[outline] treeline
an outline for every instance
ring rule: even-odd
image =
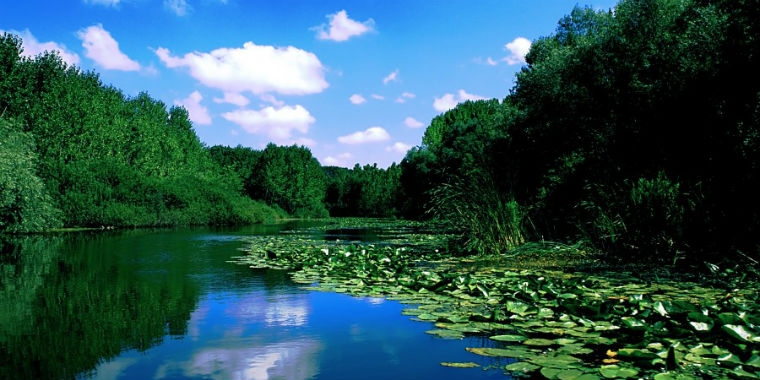
[[[352,168],[322,167],[306,147],[269,145],[262,151],[242,147],[204,146],[195,134],[187,111],[182,107],[169,107],[145,93],[130,98],[114,87],[103,85],[97,74],[66,65],[56,53],[45,53],[32,58],[23,57],[21,39],[8,33],[0,36],[0,196],[0,233],[36,232],[61,227],[161,226],[250,224],[292,217],[311,218],[334,216],[395,216],[401,168],[379,169],[376,165]]]
[[[505,99],[464,103],[431,121],[420,146],[410,151],[401,164],[403,189],[412,204],[422,205],[462,230],[464,247],[477,252],[498,252],[527,240],[542,241],[585,242],[613,257],[673,263],[682,257],[718,260],[724,257],[757,257],[760,231],[760,28],[760,0],[623,0],[610,12],[577,7],[559,22],[555,32],[534,42],[514,86]]]
[[[246,147],[211,146],[209,150],[212,159],[222,166],[235,172],[242,180],[245,194],[250,198],[260,200],[282,210],[289,215],[301,218],[354,216],[377,217],[386,217],[397,216],[399,212],[400,177],[401,173],[400,166],[393,164],[390,168],[382,169],[375,165],[355,166],[351,169],[331,166],[322,167],[312,155],[308,148],[300,146],[278,146],[270,143],[265,149],[261,151]]]
[[[181,107],[170,107],[142,93],[135,97],[127,97],[118,89],[103,85],[95,73],[82,71],[74,66],[67,66],[55,53],[45,53],[33,58],[22,57],[21,39],[8,33],[0,35],[0,232],[33,232],[64,226],[88,227],[198,225],[255,223],[280,217],[284,214],[244,195],[240,179],[214,162],[194,132],[187,111]]]

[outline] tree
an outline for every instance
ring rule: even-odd
[[[36,174],[36,156],[33,151],[33,140],[28,134],[21,132],[17,126],[4,119],[0,118],[0,232],[32,232],[61,226],[60,211],[55,208],[52,200],[46,190],[42,181]]]
[[[305,217],[321,217],[329,215],[324,205],[324,199],[326,191],[325,175],[319,163],[312,155],[308,148],[301,146],[280,147],[270,143],[264,150],[254,171],[252,183],[252,194],[255,199],[261,199],[270,205],[277,205],[291,215]]]

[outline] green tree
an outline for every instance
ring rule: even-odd
[[[312,155],[308,148],[301,146],[280,147],[270,143],[263,151],[254,172],[252,184],[254,198],[263,200],[270,205],[277,205],[291,215],[302,217],[323,217],[328,215],[324,205],[324,199],[326,192],[326,185],[325,176],[319,163]]]
[[[47,192],[42,181],[36,174],[37,159],[33,149],[33,143],[32,138],[7,120],[0,118],[0,232],[30,232],[57,227],[61,226],[60,211],[54,207],[52,199]]]

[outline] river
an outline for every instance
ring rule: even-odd
[[[469,337],[459,340],[442,339],[424,333],[433,328],[431,323],[415,321],[400,312],[410,306],[381,298],[366,298],[308,290],[290,280],[284,271],[255,270],[229,261],[246,247],[242,238],[254,234],[276,234],[290,225],[275,225],[230,229],[202,229],[111,231],[91,233],[70,233],[53,236],[26,236],[0,240],[0,379],[461,379],[508,378],[498,367],[510,363],[468,353],[464,348],[494,345],[486,337]],[[442,366],[440,362],[476,362],[480,368],[453,368]]]

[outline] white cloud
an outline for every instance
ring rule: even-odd
[[[397,103],[405,103],[407,99],[411,99],[416,97],[416,95],[412,93],[408,92],[403,92],[396,100]]]
[[[413,147],[411,145],[400,142],[396,142],[391,146],[386,147],[386,151],[391,152],[405,153],[410,149]]]
[[[315,54],[290,46],[285,48],[261,45],[257,45],[252,42],[246,42],[242,48],[219,48],[208,53],[198,52],[188,53],[181,57],[172,56],[168,49],[159,47],[155,52],[162,62],[169,68],[187,67],[192,77],[209,87],[232,93],[242,93],[248,91],[257,95],[268,93],[275,93],[287,95],[301,95],[319,93],[329,86],[324,77],[325,69]]]
[[[164,7],[176,15],[181,17],[187,15],[188,11],[191,9],[186,0],[163,0]]]
[[[404,123],[407,127],[414,128],[419,128],[424,126],[425,125],[421,122],[412,117],[406,117],[404,121]]]
[[[82,45],[85,49],[85,55],[103,68],[108,70],[137,71],[141,69],[139,63],[131,59],[126,55],[120,51],[119,44],[101,24],[97,24],[81,30],[77,34],[78,38],[82,40]]]
[[[353,94],[349,99],[352,104],[358,105],[366,102],[366,100],[362,95],[358,94]]]
[[[374,126],[369,128],[364,131],[358,131],[349,135],[339,137],[338,141],[345,144],[360,144],[374,142],[385,141],[390,139],[390,136],[387,131],[383,128],[378,126]]]
[[[328,15],[329,27],[326,23],[310,29],[317,31],[317,38],[321,40],[329,40],[341,42],[347,40],[352,37],[361,35],[374,30],[374,20],[370,19],[364,22],[359,22],[349,19],[346,10],[342,10],[334,14]]]
[[[328,166],[338,166],[349,167],[351,163],[347,160],[353,159],[353,155],[350,153],[341,153],[336,157],[328,156],[323,159],[323,165]]]
[[[383,79],[383,84],[388,84],[388,83],[393,81],[397,81],[398,79],[399,70],[397,68],[396,70],[389,74],[385,77]]]
[[[371,97],[377,100],[384,100],[385,98],[384,96],[377,94],[372,94]]]
[[[531,41],[523,37],[517,37],[512,42],[505,44],[505,49],[511,53],[503,59],[506,63],[510,65],[525,64],[525,57],[529,51],[531,46]]]
[[[213,122],[207,108],[200,104],[203,98],[200,92],[196,90],[190,94],[187,98],[179,100],[175,100],[173,104],[183,106],[188,112],[191,120],[194,124],[201,125],[209,125]]]
[[[227,103],[239,106],[240,107],[244,107],[250,103],[249,99],[242,95],[243,94],[237,93],[225,92],[223,98],[214,98],[214,102],[219,103]]]
[[[116,7],[120,2],[120,0],[85,0],[84,2],[86,3],[93,4]]]
[[[487,98],[481,96],[467,93],[464,89],[460,89],[456,95],[449,93],[446,94],[440,98],[434,98],[433,108],[437,111],[442,112],[448,111],[453,108],[459,103],[464,102],[468,100],[482,100]]]
[[[303,133],[307,133],[310,126],[315,122],[315,118],[305,108],[300,105],[275,108],[270,106],[257,110],[240,109],[222,114],[223,118],[238,125],[250,134],[265,134],[274,140],[280,142],[290,139],[294,130]]]
[[[3,31],[5,30],[0,29],[0,34],[7,33],[15,35],[21,38],[23,51],[21,55],[32,58],[46,51],[51,52],[56,52],[63,61],[64,62],[69,65],[78,65],[80,61],[80,57],[75,53],[67,50],[65,46],[51,41],[45,42],[41,42],[36,39],[28,29],[20,32],[13,30]]]
[[[270,94],[261,94],[259,98],[263,101],[276,107],[283,107],[285,104],[285,102],[278,99],[274,96]]]

